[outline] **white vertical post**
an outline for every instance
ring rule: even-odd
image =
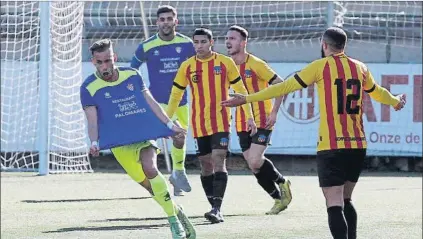
[[[328,1],[327,4],[327,27],[332,27],[334,24],[334,5],[333,1]]]
[[[148,22],[147,22],[144,6],[144,1],[140,1],[141,19],[142,17],[143,27],[145,39],[149,38]]]
[[[140,2],[141,17],[143,24],[143,28],[145,39],[149,38],[149,33],[148,24],[145,12],[144,5],[144,1],[142,0]],[[162,142],[164,153],[167,170],[170,173],[172,171],[171,164],[168,147],[167,140],[164,138],[161,139]]]
[[[49,171],[49,149],[48,145],[49,131],[49,78],[50,54],[50,2],[46,1],[39,2],[40,6],[40,39],[39,81],[39,105],[38,128],[38,140],[39,164],[39,175],[48,175]]]

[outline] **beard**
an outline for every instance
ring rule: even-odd
[[[241,51],[239,50],[240,49],[236,50],[232,48],[233,49],[228,50],[228,54],[232,56],[233,55],[235,55],[239,53]],[[233,51],[230,51],[231,50]]]
[[[104,79],[108,79],[111,78],[113,75],[113,68],[111,68],[106,70],[102,72],[101,71],[101,75]]]
[[[172,35],[174,31],[173,28],[174,30],[174,26],[168,26],[166,27],[162,27],[161,29],[161,33],[162,31],[163,35],[168,36],[168,35]]]
[[[326,57],[323,49],[323,46],[321,46],[321,58],[325,58]]]

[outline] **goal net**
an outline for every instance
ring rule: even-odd
[[[50,3],[50,50],[48,100],[48,137],[49,167],[52,172],[82,172],[91,171],[90,162],[87,154],[88,142],[84,117],[79,105],[78,89],[83,79],[93,72],[94,68],[90,62],[89,45],[98,39],[111,38],[115,44],[119,64],[128,65],[139,43],[156,32],[156,11],[159,5],[169,4],[177,8],[179,23],[177,30],[183,34],[190,36],[195,28],[202,26],[210,28],[215,36],[215,51],[226,53],[224,38],[229,26],[237,24],[247,28],[250,34],[248,50],[271,64],[280,76],[286,77],[304,64],[320,57],[320,46],[319,37],[328,26],[340,26],[346,30],[349,38],[347,54],[368,63],[422,63],[422,1],[336,1],[332,2],[308,1],[104,1],[64,2],[56,1]],[[40,140],[38,127],[40,114],[40,90],[39,63],[44,53],[40,52],[40,9],[38,1],[1,1],[1,164],[3,170],[37,170]],[[298,146],[310,150],[305,152],[315,153],[315,140],[304,140],[304,134],[316,139],[317,130],[312,121],[319,119],[314,90],[312,88],[291,94],[284,102],[278,122],[284,124],[286,120],[302,120],[291,127],[279,127],[289,139],[279,145],[273,144],[272,153],[297,153]],[[407,125],[401,124],[401,118],[392,117],[395,124],[379,123],[389,132],[395,127],[407,132]],[[403,144],[401,151],[421,154],[421,144]],[[414,88],[407,91],[411,95],[421,89],[421,76],[407,81],[415,83]],[[408,98],[413,110],[420,95]],[[413,131],[421,132],[421,109],[413,117],[420,121],[420,127]],[[194,154],[193,139],[188,141],[188,151]],[[144,66],[142,72],[147,83],[149,79]],[[374,110],[380,112],[380,106],[374,104]],[[392,70],[392,74],[403,73]]]
[[[2,171],[39,171],[41,153],[48,151],[46,166],[51,173],[86,172],[92,172],[87,152],[87,140],[84,115],[79,103],[79,88],[82,82],[82,67],[81,63],[82,53],[83,12],[84,2],[64,2],[56,1],[50,3],[49,12],[43,12],[39,6],[43,3],[35,2],[10,1],[6,2],[2,1],[1,6],[1,114],[1,163]],[[41,34],[43,27],[47,29],[50,44],[46,52],[42,52],[40,44]],[[48,70],[47,79],[41,79],[40,62],[51,59],[47,64]],[[50,16],[49,22],[41,22],[42,13]],[[42,89],[40,82],[48,80],[48,89]],[[40,102],[40,94],[48,94],[45,101]],[[44,118],[49,122],[40,122],[41,114],[49,114]],[[40,148],[44,140],[49,141],[44,149]],[[48,139],[41,138],[45,131],[48,135]],[[40,107],[43,103],[47,107]]]
[[[251,52],[271,62],[307,62],[320,57],[319,38],[324,30],[329,26],[341,26],[348,32],[350,42],[348,47],[350,54],[354,55],[367,62],[403,62],[418,61],[421,54],[416,50],[421,49],[422,1],[335,1],[331,2],[321,1],[134,1],[121,1],[117,2],[86,2],[85,11],[85,39],[89,40],[107,37],[114,39],[119,47],[121,60],[130,60],[132,48],[145,38],[145,27],[151,35],[156,33],[156,13],[158,6],[169,4],[177,9],[179,22],[178,31],[190,37],[194,29],[201,26],[210,28],[213,32],[215,40],[215,51],[226,53],[224,41],[228,27],[235,24],[240,25],[248,29],[250,34],[248,47]],[[370,53],[363,49],[371,49]]]

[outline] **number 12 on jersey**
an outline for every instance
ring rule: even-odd
[[[334,85],[336,85],[337,89],[337,100],[338,104],[337,108],[338,114],[344,114],[345,112],[348,114],[358,114],[360,110],[360,106],[356,103],[361,100],[361,84],[360,80],[356,79],[349,79],[346,81],[343,79],[339,78],[335,80]],[[347,95],[346,90],[347,89],[352,90],[352,93]],[[346,88],[345,86],[346,83]]]

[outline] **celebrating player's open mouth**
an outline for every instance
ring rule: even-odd
[[[105,70],[101,73],[104,79],[107,80],[111,79],[113,75],[113,68],[110,68]]]
[[[228,55],[232,56],[233,55],[238,53],[238,51],[236,51],[236,48],[233,48],[232,44],[226,44],[227,51]]]
[[[231,54],[232,45],[230,44],[226,44],[227,51],[230,56]]]

